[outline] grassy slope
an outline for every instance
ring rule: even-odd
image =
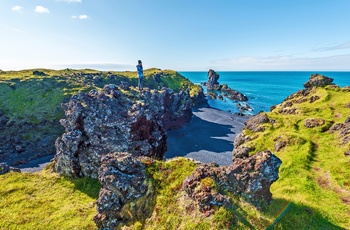
[[[97,229],[92,219],[96,211],[95,199],[96,201],[100,187],[99,181],[85,178],[72,180],[68,178],[62,177],[54,173],[45,170],[37,173],[10,173],[0,176],[1,183],[0,190],[0,229],[81,229]]]
[[[342,123],[350,114],[349,103],[350,91],[337,88],[327,87],[314,89],[312,94],[307,97],[318,95],[320,99],[312,103],[308,101],[300,104],[295,104],[291,107],[298,109],[296,115],[284,115],[279,113],[280,106],[266,115],[276,123],[265,125],[266,129],[263,133],[253,134],[245,131],[247,135],[257,135],[256,139],[247,144],[255,147],[255,151],[269,149],[275,153],[282,161],[279,174],[280,179],[272,185],[271,191],[275,200],[272,205],[268,208],[271,213],[280,213],[280,207],[286,206],[291,203],[289,211],[284,216],[274,227],[278,229],[331,229],[350,228],[350,183],[350,175],[349,158],[345,157],[344,152],[350,148],[350,142],[343,146],[338,136],[327,131],[333,123]],[[325,124],[319,127],[311,128],[305,128],[304,123],[307,118],[320,118],[325,120]],[[277,139],[287,141],[287,146],[278,152],[274,151],[274,144]]]

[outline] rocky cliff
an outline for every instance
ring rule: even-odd
[[[57,172],[77,177],[86,176],[97,178],[97,172],[100,165],[101,157],[109,153],[116,152],[127,152],[135,156],[147,156],[157,159],[162,159],[167,150],[166,139],[166,130],[173,128],[179,128],[191,119],[192,113],[191,100],[188,93],[184,91],[176,93],[169,89],[147,91],[138,95],[138,100],[133,101],[124,96],[116,85],[106,85],[101,93],[93,90],[89,93],[80,93],[72,97],[68,103],[62,104],[67,118],[60,120],[65,129],[65,133],[61,137],[57,139],[55,144],[57,152],[55,158],[55,168]]]

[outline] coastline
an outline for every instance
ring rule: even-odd
[[[168,160],[177,157],[183,157],[190,158],[203,163],[207,163],[214,162],[220,165],[230,165],[232,161],[232,157],[233,143],[234,139],[244,126],[244,123],[249,117],[241,116],[217,109],[209,107],[203,107],[193,110],[193,116],[190,122],[180,129],[170,130],[167,133],[167,141],[168,149],[165,155],[165,159]],[[23,171],[21,172],[36,172],[42,170],[53,159],[54,155],[39,158],[18,167]]]
[[[167,152],[165,156],[166,160],[180,156],[193,159],[205,163],[214,162],[222,166],[232,164],[232,159],[233,143],[236,136],[242,129],[246,120],[249,118],[245,116],[241,116],[210,107],[203,107],[194,110],[192,119],[189,123],[180,129],[167,131],[168,138],[167,142],[168,148]]]

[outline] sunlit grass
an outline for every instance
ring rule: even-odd
[[[96,213],[96,207],[95,202],[97,198],[100,187],[98,180],[84,178],[80,179],[71,179],[63,177],[49,171],[44,171],[37,173],[10,173],[0,176],[2,186],[0,186],[0,229],[83,229],[97,229],[93,221],[93,217]]]

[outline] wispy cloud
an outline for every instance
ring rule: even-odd
[[[12,9],[13,12],[22,12],[23,8],[22,6],[16,5],[17,6],[13,6]]]
[[[83,15],[75,16],[75,15],[71,17],[74,19],[82,19],[80,20],[90,19],[90,17],[88,15],[84,14]]]
[[[319,57],[296,57],[292,55],[278,56],[245,56],[226,59],[216,60],[212,61],[211,63],[213,67],[222,70],[349,70],[350,68],[348,64],[350,61],[350,53],[345,55],[339,55]]]
[[[34,10],[36,13],[50,13],[49,9],[42,6],[36,6]]]
[[[348,49],[350,48],[350,41],[347,41],[347,42],[332,46],[322,47],[315,49],[311,50],[314,51],[329,51],[333,50]]]

